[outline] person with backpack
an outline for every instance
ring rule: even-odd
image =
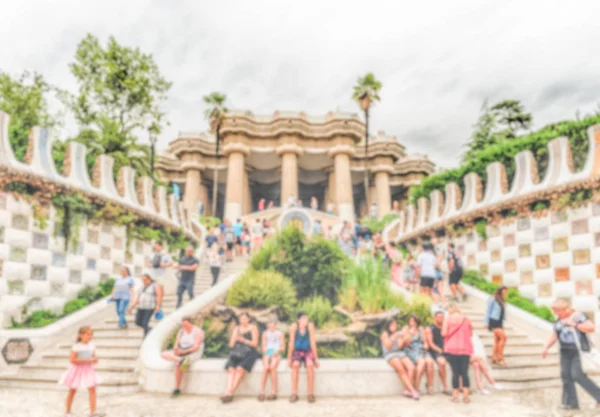
[[[565,410],[577,410],[579,406],[575,383],[579,384],[587,393],[593,397],[596,403],[596,409],[600,408],[600,389],[593,380],[589,378],[582,368],[582,361],[581,352],[591,352],[591,347],[587,334],[594,331],[594,323],[590,320],[584,314],[573,309],[567,299],[557,299],[552,306],[552,310],[557,320],[554,325],[554,331],[546,344],[542,353],[542,358],[546,358],[551,347],[558,341],[560,346],[560,363],[563,392],[561,408]]]
[[[453,298],[458,301],[459,300],[458,296],[459,292],[463,302],[467,297],[464,289],[460,283],[464,273],[463,268],[463,264],[461,258],[456,254],[455,247],[454,243],[449,243],[448,248],[448,268],[450,272],[449,283]]]
[[[136,314],[135,323],[144,330],[144,338],[148,334],[151,329],[149,323],[153,315],[159,313],[161,310],[161,306],[163,297],[163,293],[158,291],[158,286],[149,274],[144,274],[142,278],[143,280],[143,287],[135,300],[128,310],[131,313],[136,306],[138,307]]]

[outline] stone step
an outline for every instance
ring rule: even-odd
[[[509,359],[505,359],[507,366],[501,367],[495,365],[491,365],[491,358],[488,358],[488,362],[493,368],[494,372],[509,369],[518,369],[526,372],[530,369],[552,367],[558,367],[560,363],[558,353],[549,354],[547,358],[543,359],[542,360],[541,355],[533,356],[534,355],[526,356],[514,356]]]
[[[549,367],[531,368],[514,368],[510,369],[494,368],[493,373],[495,380],[500,383],[511,382],[527,382],[554,379],[560,379],[560,366],[547,366]]]
[[[126,369],[136,368],[139,355],[128,355],[114,356],[112,357],[106,354],[106,355],[99,359],[97,366]],[[62,354],[58,352],[45,355],[44,354],[40,362],[41,362],[42,366],[57,367],[61,367],[64,371],[69,363],[69,354]]]
[[[540,344],[534,343],[535,344],[521,346],[515,345],[506,345],[504,352],[505,357],[512,357],[525,356],[541,358],[541,355],[543,348]],[[491,356],[493,352],[492,346],[486,346],[486,355]],[[557,355],[557,351],[551,351],[548,355]]]
[[[143,330],[135,325],[130,325],[129,329],[122,329],[116,328],[111,325],[106,325],[106,327],[100,327],[94,326],[94,340],[102,339],[115,338],[143,338]]]
[[[118,329],[114,330],[114,334],[105,332],[94,334],[94,338],[93,343],[97,345],[97,346],[101,346],[106,343],[113,342],[118,345],[122,346],[129,345],[130,342],[132,346],[140,346],[143,339],[143,332],[141,328],[137,334],[131,334],[120,333]]]
[[[143,338],[123,338],[115,339],[111,338],[103,339],[102,338],[93,340],[93,344],[100,350],[108,349],[131,348],[135,348],[139,349],[143,341]],[[59,348],[69,348],[69,349],[73,346],[69,344],[59,344]]]
[[[30,377],[24,378],[17,375],[12,375],[8,376],[0,376],[0,387],[25,389],[30,390],[65,390],[64,386],[58,384],[58,379]],[[100,383],[98,389],[103,394],[130,393],[139,391],[139,385],[136,377],[132,376],[126,379],[112,380],[105,380]]]
[[[560,378],[554,378],[550,379],[529,381],[501,381],[502,391],[528,391],[538,389],[544,389],[562,386],[562,382]]]
[[[139,347],[110,347],[107,346],[103,347],[97,347],[97,356],[100,360],[106,357],[113,358],[119,358],[136,359],[139,354]],[[70,355],[71,350],[72,346],[63,345],[58,348],[53,354],[57,354]]]
[[[65,367],[59,367],[29,366],[27,367],[21,367],[18,374],[19,377],[31,379],[42,378],[52,379],[58,381],[67,368]],[[126,381],[134,375],[135,368],[117,368],[103,367],[99,362],[95,369],[102,380],[113,381],[117,380]]]
[[[524,334],[520,333],[513,329],[505,329],[505,333],[508,339],[509,344],[511,340],[515,340],[525,338],[529,340],[529,335]],[[486,329],[487,330],[474,329],[475,333],[482,339],[489,339],[493,340],[494,334]]]

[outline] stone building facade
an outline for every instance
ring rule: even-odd
[[[247,111],[230,111],[222,125],[219,158],[216,158],[215,134],[182,132],[170,143],[167,151],[160,156],[156,164],[157,172],[163,181],[178,184],[182,191],[184,206],[191,212],[196,212],[201,201],[206,213],[210,214],[214,169],[218,170],[218,202],[216,215],[234,219],[256,211],[261,198],[277,207],[285,204],[291,196],[302,201],[304,206],[309,206],[312,197],[318,198],[319,210],[325,211],[328,204],[332,205],[336,214],[343,219],[352,220],[366,210],[363,181],[366,167],[370,176],[370,199],[377,204],[379,217],[392,210],[392,201],[398,201],[400,207],[406,199],[408,188],[432,172],[435,165],[425,156],[407,156],[403,145],[394,137],[380,132],[370,137],[368,159],[364,147],[365,126],[356,114],[330,112],[324,116],[315,117],[300,113],[276,112],[269,116],[259,116]]]

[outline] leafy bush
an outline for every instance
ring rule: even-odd
[[[219,358],[226,357],[229,351],[228,342],[229,344],[229,335],[228,326],[221,322],[210,317],[207,317],[204,321],[202,326],[205,335],[204,346],[205,344],[204,356],[208,358]]]
[[[429,198],[431,192],[437,190],[444,192],[446,184],[454,181],[464,193],[464,176],[471,172],[477,173],[485,185],[487,175],[487,166],[493,162],[501,162],[505,167],[510,184],[516,170],[514,158],[516,154],[524,150],[529,150],[533,153],[538,165],[539,177],[543,178],[546,172],[548,164],[548,153],[547,144],[552,140],[561,136],[565,136],[569,138],[575,169],[579,170],[583,168],[587,156],[588,148],[587,130],[590,126],[600,123],[600,115],[594,115],[578,121],[565,121],[548,125],[537,131],[510,140],[506,140],[483,149],[474,159],[454,169],[446,170],[423,179],[419,185],[411,187],[410,194],[411,203],[415,203],[421,197]]]
[[[48,310],[39,310],[34,312],[30,316],[26,317],[24,321],[20,323],[12,320],[11,328],[38,328],[43,327],[52,323],[56,321],[61,317]]]
[[[83,308],[89,304],[88,300],[84,299],[78,299],[80,298],[73,300],[69,301],[64,305],[63,310],[63,316],[65,316],[79,310]]]
[[[554,321],[554,316],[551,310],[546,306],[537,306],[530,300],[520,295],[516,289],[509,289],[507,296],[507,302],[517,307],[543,319],[549,321]],[[475,287],[480,290],[489,294],[493,294],[498,287],[498,285],[488,281],[473,270],[470,270],[465,272],[463,279],[464,283]]]
[[[486,240],[487,238],[487,222],[484,218],[483,220],[480,220],[475,223],[475,229],[478,235],[481,239]]]
[[[221,220],[219,218],[210,216],[199,216],[199,221],[205,228],[210,229],[220,225],[221,224]]]
[[[320,327],[324,324],[329,320],[330,320],[334,312],[330,300],[320,296],[316,296],[305,300],[298,305],[297,311],[302,311],[308,314],[310,320],[318,327]]]
[[[272,239],[268,240],[260,251],[253,256],[251,263],[252,268],[260,271],[265,270],[274,270],[291,279],[297,291],[298,298],[302,299],[317,295],[325,296],[333,303],[337,302],[338,292],[341,286],[342,277],[350,264],[349,260],[342,252],[335,242],[319,238],[308,240],[300,229],[292,227],[288,227]]]
[[[272,271],[257,271],[249,268],[233,285],[227,295],[227,304],[239,307],[248,307],[257,309],[277,306],[286,317],[290,317],[293,313],[296,301],[296,291],[291,281],[278,272]]]
[[[366,216],[362,218],[360,222],[362,226],[366,227],[373,233],[377,233],[382,231],[386,226],[397,218],[398,218],[398,213],[393,212],[385,215],[382,219],[378,219],[370,216]]]

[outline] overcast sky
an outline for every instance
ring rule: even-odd
[[[0,69],[16,75],[25,69],[41,71],[51,83],[74,91],[75,85],[68,68],[78,42],[89,32],[100,38],[103,44],[111,34],[122,44],[134,46],[153,54],[166,78],[174,83],[165,106],[171,123],[160,139],[161,149],[181,131],[205,131],[202,96],[214,90],[227,93],[229,107],[249,109],[256,113],[271,113],[276,110],[300,110],[319,115],[331,110],[358,111],[350,96],[356,77],[372,70],[383,83],[382,100],[372,111],[372,131],[383,130],[398,137],[410,153],[427,153],[439,166],[457,166],[462,145],[469,136],[483,100],[519,99],[534,116],[534,127],[575,116],[577,110],[584,114],[594,111],[600,98],[600,0],[557,1],[553,0],[484,1],[476,0],[403,1],[251,0],[224,1],[146,0],[69,0],[57,1],[3,0],[0,17]],[[67,126],[65,134],[76,132],[76,126]]]

